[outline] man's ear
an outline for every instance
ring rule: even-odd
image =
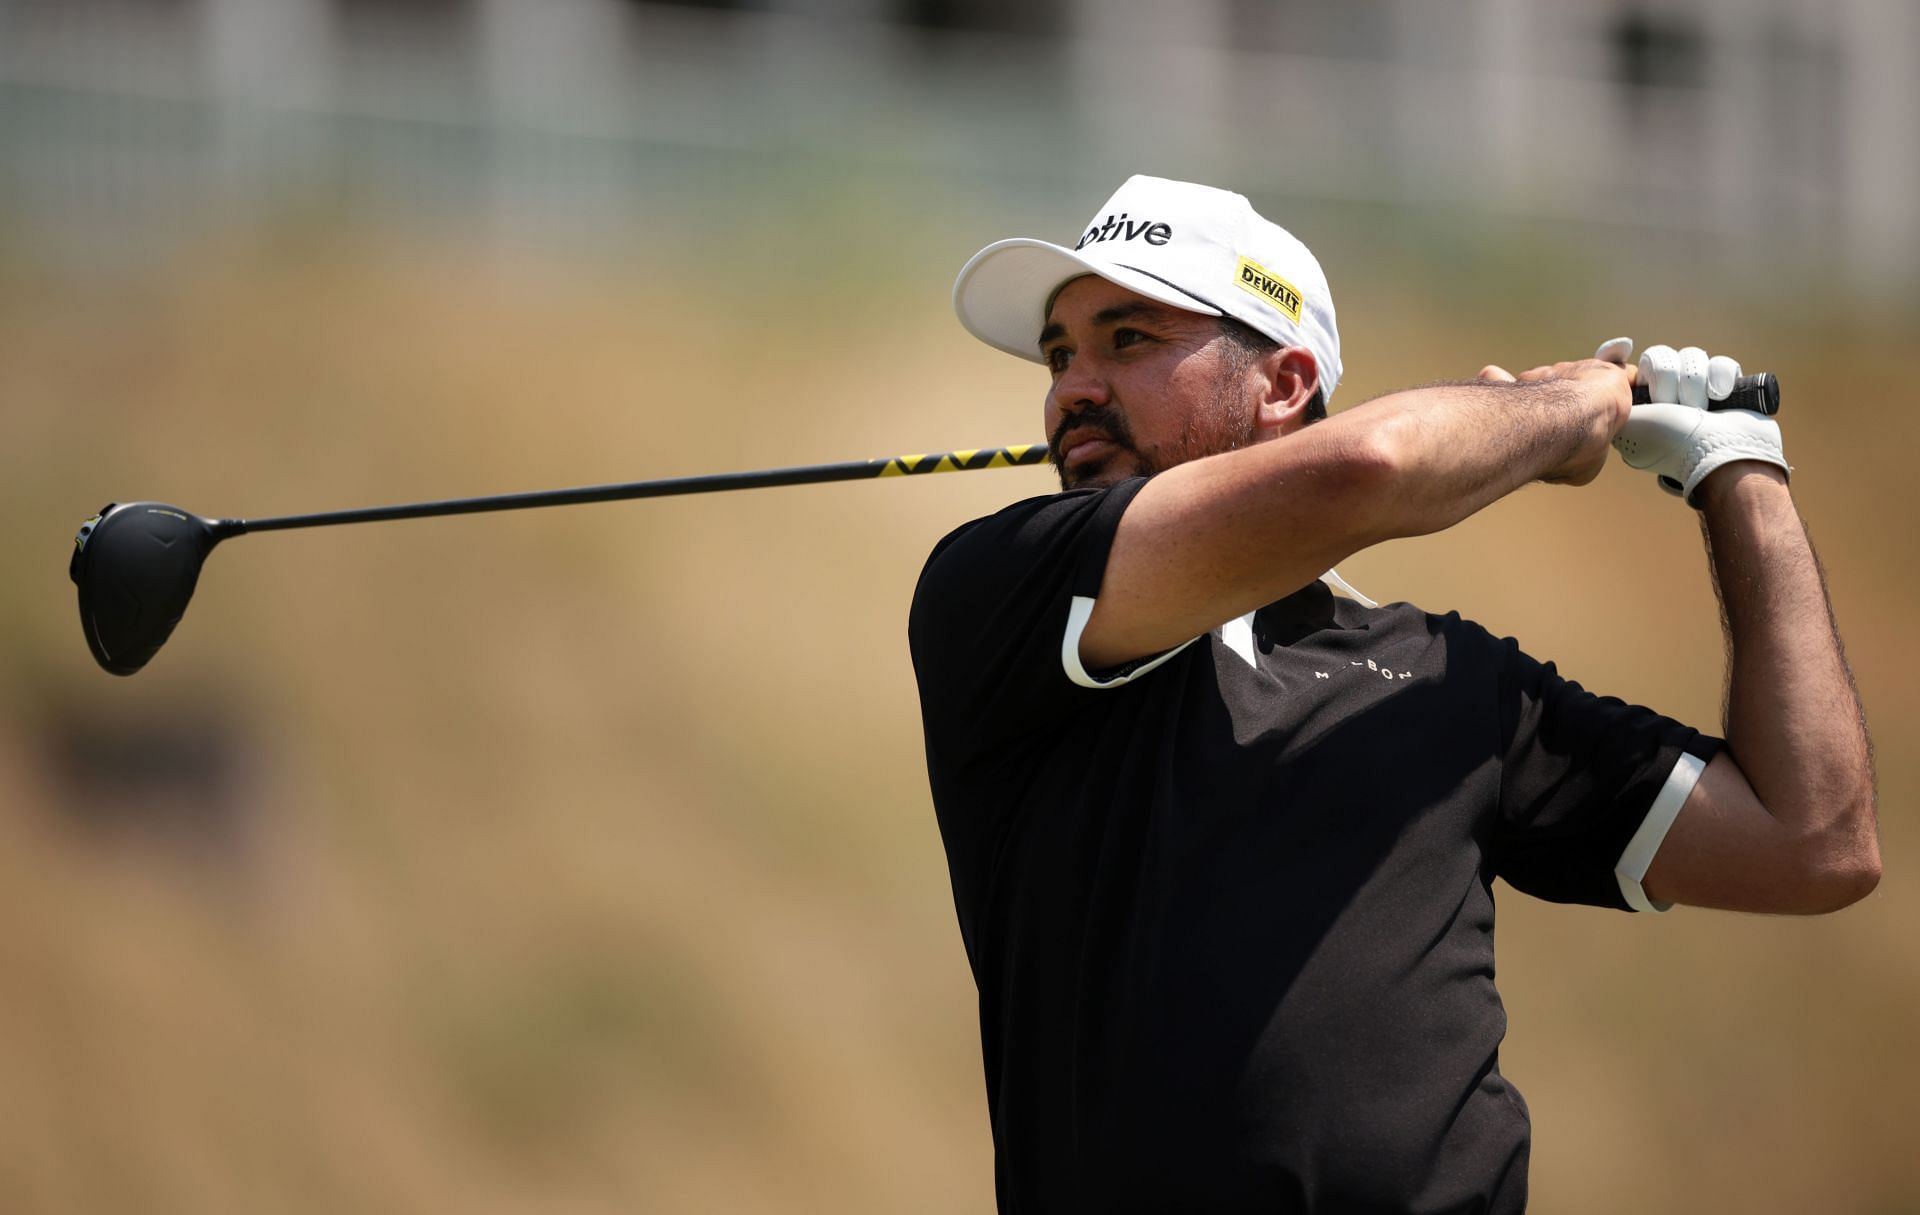
[[[1262,396],[1256,407],[1256,439],[1263,440],[1290,433],[1306,423],[1306,408],[1318,388],[1318,371],[1316,357],[1305,347],[1288,346],[1267,354],[1260,361]]]

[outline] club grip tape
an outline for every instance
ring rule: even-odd
[[[1773,373],[1761,372],[1738,377],[1730,395],[1725,400],[1709,401],[1708,406],[1709,411],[1734,410],[1747,410],[1767,416],[1777,415],[1780,405],[1779,384]],[[1633,405],[1649,404],[1650,398],[1647,387],[1637,384],[1633,389]]]

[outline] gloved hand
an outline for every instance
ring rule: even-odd
[[[1778,424],[1764,415],[1746,410],[1709,411],[1708,402],[1726,400],[1742,372],[1739,363],[1722,355],[1710,359],[1702,349],[1693,346],[1678,351],[1658,344],[1640,355],[1638,382],[1647,389],[1651,403],[1632,406],[1629,419],[1612,443],[1630,467],[1655,472],[1661,487],[1695,505],[1694,492],[1705,478],[1725,464],[1743,460],[1763,460],[1788,472]],[[1623,364],[1632,352],[1632,340],[1620,337],[1602,344],[1594,357]]]

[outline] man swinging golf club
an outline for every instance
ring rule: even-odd
[[[954,290],[960,321],[988,344],[1046,366],[1045,426],[1064,489],[965,525],[938,544],[921,577],[909,621],[932,789],[980,1013],[1000,1208],[1010,1211],[1520,1211],[1525,1205],[1529,1126],[1524,1102],[1497,1067],[1505,1020],[1494,982],[1492,878],[1540,898],[1646,912],[1676,904],[1811,914],[1845,907],[1875,887],[1880,867],[1867,733],[1812,550],[1790,496],[1777,424],[1755,412],[1720,408],[1740,373],[1733,361],[1655,346],[1633,367],[1624,339],[1586,360],[1393,393],[1319,420],[1342,375],[1335,313],[1323,272],[1307,248],[1232,192],[1135,176],[1098,210],[1070,248],[1022,238],[987,246],[964,267]],[[1459,615],[1336,597],[1325,583],[1339,559],[1382,540],[1440,531],[1529,482],[1590,483],[1613,445],[1700,511],[1731,640],[1725,740],[1586,689]],[[1637,378],[1653,403],[1632,405]]]

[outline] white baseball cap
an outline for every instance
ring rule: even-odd
[[[954,307],[967,330],[994,348],[1037,362],[1044,361],[1036,342],[1055,294],[1070,280],[1092,273],[1156,301],[1197,313],[1231,316],[1284,345],[1305,347],[1315,355],[1323,394],[1329,401],[1342,373],[1334,306],[1324,272],[1308,248],[1286,230],[1258,215],[1243,195],[1207,186],[1136,174],[1127,180],[1095,215],[1072,249],[1037,239],[1013,238],[990,244],[967,261],[954,284]]]

